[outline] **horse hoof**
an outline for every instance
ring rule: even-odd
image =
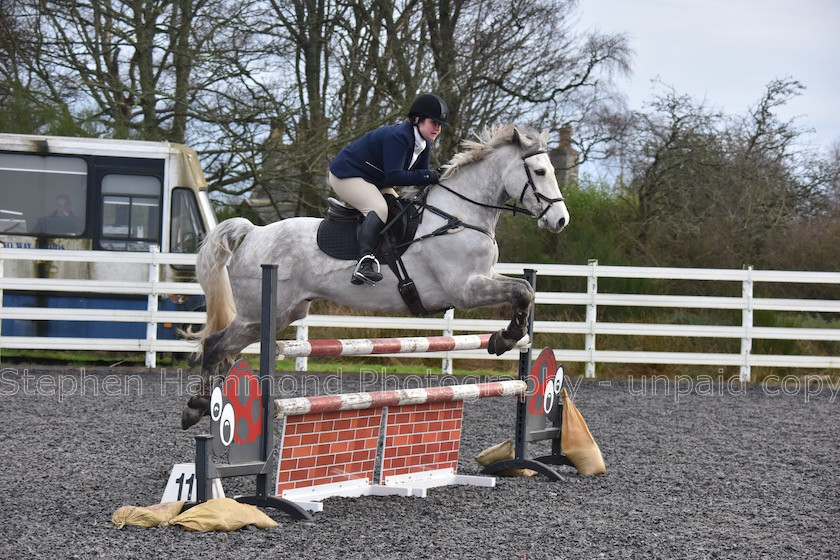
[[[181,413],[181,429],[185,430],[197,424],[201,419],[210,414],[210,410],[205,410],[188,406]]]
[[[511,349],[515,343],[513,343],[504,338],[501,330],[500,332],[493,333],[489,339],[487,349],[489,354],[493,354],[499,356]]]
[[[182,411],[181,426],[183,430],[185,430],[196,424],[205,416],[209,415],[210,411],[209,409],[210,401],[207,397],[201,396],[194,396],[189,399],[186,408]]]
[[[205,415],[202,410],[187,407],[182,411],[181,424],[182,430],[186,430],[200,421],[203,417]]]
[[[192,396],[187,403],[187,407],[204,411],[204,415],[208,415],[210,406],[210,399],[205,396]]]

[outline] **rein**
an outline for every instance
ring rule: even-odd
[[[471,229],[484,234],[493,239],[493,234],[483,228],[466,223],[459,218],[425,202],[425,200],[417,201],[417,200],[425,191],[425,186],[423,191],[418,194],[411,203],[403,207],[399,214],[390,221],[382,231],[382,235],[396,222],[400,215],[406,211],[415,201],[422,207],[421,212],[427,210],[447,220],[446,224],[424,235],[400,244],[394,245],[394,249],[398,250],[429,238],[452,233],[454,229],[461,228]]]
[[[427,234],[396,246],[396,250],[431,237],[447,234],[458,228],[468,228],[483,233],[492,239],[494,237],[492,233],[482,228],[464,222],[459,218],[426,203],[424,198],[427,193],[427,189],[433,185],[425,185],[412,201],[412,203],[417,202],[422,208],[448,220],[446,224]],[[539,219],[545,215],[554,203],[564,201],[564,197],[550,198],[538,192],[529,168],[525,160],[536,155],[545,154],[546,150],[536,150],[521,156],[527,179],[518,199],[521,206],[529,186],[538,203],[547,202],[541,213],[534,218]],[[519,213],[534,217],[534,213],[524,207],[509,204],[497,205],[483,203],[472,199],[438,182],[434,186],[440,187],[461,199],[477,206],[502,211],[509,211],[515,214]],[[392,224],[396,222],[396,217],[384,228],[383,233],[389,229]],[[406,205],[397,217],[408,209]],[[417,201],[422,195],[424,200]]]
[[[436,183],[435,186],[439,186],[460,198],[475,205],[487,208],[503,211],[510,211],[514,214],[518,213],[525,214],[529,216],[533,216],[532,212],[524,208],[518,206],[507,204],[500,206],[479,202],[469,198],[451,189],[440,183]]]

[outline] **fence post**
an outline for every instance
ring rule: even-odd
[[[309,329],[308,325],[304,324],[300,324],[296,330],[296,340],[300,341],[304,341],[308,340],[309,333]],[[308,358],[304,356],[304,357],[296,357],[295,367],[296,371],[308,371]]]
[[[158,259],[159,249],[156,245],[152,245],[149,250],[151,254],[151,259],[149,270],[150,293],[148,295],[147,309],[149,313],[149,320],[147,324],[146,336],[148,347],[146,352],[145,363],[146,367],[151,368],[156,367],[157,316],[158,308],[158,301],[157,286],[159,278],[159,266]]]
[[[585,377],[590,378],[595,378],[595,365],[596,339],[595,328],[597,317],[597,312],[596,297],[598,289],[597,280],[597,267],[598,263],[597,259],[590,259],[588,263],[590,267],[590,273],[587,279],[587,292],[589,299],[586,309],[587,334],[585,336],[585,349],[589,356],[589,360],[586,364]]]
[[[443,336],[452,336],[453,334],[451,323],[454,318],[454,309],[450,308],[445,311],[444,316],[444,320],[446,321],[446,325],[443,331]],[[448,351],[442,361],[442,375],[453,375],[453,366],[451,357]]]
[[[741,352],[743,360],[740,370],[740,380],[748,383],[751,379],[751,349],[752,345],[751,332],[753,325],[753,283],[752,276],[753,266],[746,267],[746,276],[742,284],[742,297],[744,301],[744,307],[742,313],[742,326],[744,330],[744,334],[741,343]]]

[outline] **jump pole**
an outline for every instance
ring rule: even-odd
[[[487,334],[389,338],[358,339],[306,340],[285,341],[278,343],[282,356],[286,358],[352,356],[360,356],[390,354],[444,352],[463,350],[486,349],[492,334]],[[523,348],[529,346],[529,339],[527,335],[517,342],[515,348]]]

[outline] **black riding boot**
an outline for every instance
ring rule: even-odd
[[[379,235],[385,225],[374,211],[370,211],[358,228],[357,235],[360,258],[352,276],[351,283],[358,285],[365,283],[372,285],[381,280],[383,276],[380,271],[379,263],[374,255],[376,246],[378,245]]]

